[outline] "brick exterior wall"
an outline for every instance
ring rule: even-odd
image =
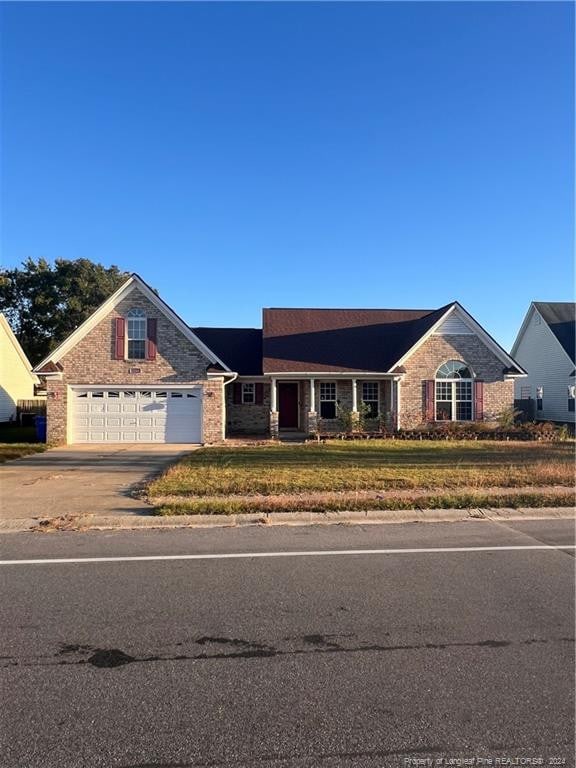
[[[47,443],[51,445],[59,445],[67,443],[67,385],[62,381],[48,378],[46,383],[47,395]]]
[[[425,422],[423,387],[423,381],[434,379],[438,368],[445,362],[452,359],[464,361],[470,366],[477,379],[484,381],[484,421],[494,420],[501,411],[514,404],[514,380],[503,381],[504,363],[476,336],[471,334],[446,336],[432,335],[404,364],[406,372],[400,386],[400,427],[405,428],[412,428]]]
[[[153,303],[136,288],[124,299],[94,328],[60,359],[63,370],[63,381],[48,380],[47,418],[48,440],[53,444],[66,443],[67,424],[66,387],[75,384],[110,386],[117,385],[163,385],[169,387],[171,383],[199,385],[203,388],[203,430],[204,442],[211,443],[222,440],[224,409],[223,379],[207,379],[206,369],[211,364],[207,357],[188,340]],[[131,308],[139,308],[145,311],[148,318],[157,318],[157,352],[155,360],[114,360],[114,319],[125,315]],[[130,367],[139,369],[139,373],[129,373]]]
[[[235,404],[233,392],[234,384],[226,386],[226,427],[227,435],[269,435],[270,420],[271,390],[270,384],[263,383],[263,401],[262,405],[252,404]],[[254,380],[246,378],[237,381],[249,383]]]

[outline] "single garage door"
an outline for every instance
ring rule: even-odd
[[[97,389],[72,388],[72,400],[73,442],[84,443],[124,442],[161,443],[201,443],[202,399],[201,387],[183,389],[162,389],[158,388],[144,389],[113,388]]]

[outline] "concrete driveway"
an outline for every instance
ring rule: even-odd
[[[199,445],[169,445],[117,444],[113,445],[78,445],[52,449],[45,452],[6,463],[0,467],[0,520],[41,519],[84,514],[148,514],[151,508],[131,494],[146,480],[161,472],[165,467],[183,455],[197,449]]]

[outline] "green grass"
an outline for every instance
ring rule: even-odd
[[[384,440],[355,442],[333,441],[324,444],[247,446],[204,448],[184,458],[148,486],[147,494],[162,514],[193,513],[203,512],[225,514],[272,509],[279,511],[297,510],[320,511],[331,509],[402,509],[425,504],[430,507],[454,506],[459,507],[494,505],[494,492],[499,492],[499,506],[548,505],[543,501],[547,485],[572,488],[574,480],[574,448],[572,442],[554,443],[451,441],[422,442]],[[563,497],[555,489],[554,505],[573,503],[573,495],[567,490]],[[527,489],[522,500],[517,489]],[[505,499],[504,489],[515,491]]]
[[[45,444],[35,443],[0,443],[0,464],[10,460],[37,453],[42,452],[46,449]]]
[[[392,510],[415,509],[453,509],[543,507],[570,507],[574,505],[574,494],[570,492],[554,494],[542,492],[493,495],[488,493],[429,494],[399,497],[392,495],[386,498],[344,498],[340,500],[332,499],[317,501],[311,498],[287,497],[279,504],[271,505],[265,498],[239,499],[234,497],[205,499],[201,498],[183,499],[159,505],[155,510],[156,514],[164,516],[205,514],[214,515],[228,515],[254,513],[285,512],[301,512],[320,513],[336,511]]]

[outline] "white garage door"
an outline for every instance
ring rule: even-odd
[[[186,389],[161,389],[133,390],[120,388],[92,389],[72,389],[72,400],[73,442],[83,443],[88,442],[197,443],[201,443],[202,400],[200,387]]]

